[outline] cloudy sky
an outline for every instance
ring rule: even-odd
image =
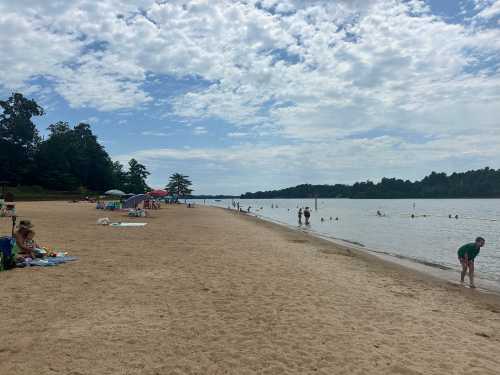
[[[48,113],[35,121],[43,135],[48,125],[59,120],[89,122],[113,158],[125,162],[133,156],[146,165],[152,173],[148,183],[155,187],[163,187],[170,173],[178,171],[191,176],[197,193],[235,193],[291,186],[302,183],[349,183],[359,180],[379,180],[382,176],[418,179],[434,170],[449,172],[485,167],[500,168],[500,0],[194,0],[190,1],[174,0],[0,0],[0,94],[3,99],[16,90],[38,101]]]

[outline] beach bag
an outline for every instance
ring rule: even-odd
[[[12,237],[0,237],[0,271],[7,270],[11,269],[15,267],[15,261],[14,257],[12,253]]]

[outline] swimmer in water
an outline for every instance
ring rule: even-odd
[[[311,224],[310,223],[310,215],[311,217],[310,209],[309,207],[305,207],[304,211],[305,223],[307,225]]]

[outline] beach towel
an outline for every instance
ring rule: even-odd
[[[118,222],[120,223],[111,223],[110,226],[117,227],[141,227],[147,225],[147,223],[124,223]]]
[[[77,257],[69,256],[61,256],[57,257],[49,257],[42,259],[36,259],[30,260],[25,262],[25,266],[34,266],[43,267],[54,266],[65,263],[70,261],[74,261],[78,259]]]

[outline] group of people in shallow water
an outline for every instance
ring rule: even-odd
[[[302,216],[304,216],[305,221],[305,225],[309,225],[310,223],[311,212],[309,207],[305,207],[304,209],[300,208],[299,207],[298,214],[298,220],[299,224],[302,224]]]
[[[302,217],[304,217],[305,221],[305,225],[310,225],[311,211],[312,210],[308,207],[303,208],[299,208],[298,213],[298,222],[300,226],[302,223]],[[321,217],[320,220],[322,223],[326,221],[325,217]],[[331,215],[328,220],[333,221],[334,219]],[[335,217],[335,221],[339,221],[339,217]]]

